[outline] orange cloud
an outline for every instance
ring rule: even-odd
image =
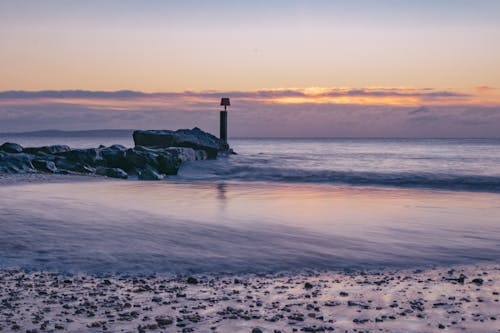
[[[178,92],[148,93],[133,91],[117,91],[113,92],[99,91],[85,91],[81,90],[69,91],[10,91],[0,92],[0,105],[26,105],[51,104],[84,105],[89,108],[98,109],[129,110],[159,110],[167,108],[182,110],[192,110],[217,105],[220,96],[228,96],[242,103],[246,102],[266,104],[288,105],[309,104],[396,106],[418,106],[422,105],[435,106],[464,105],[500,105],[500,95],[491,93],[486,95],[482,92],[496,90],[491,87],[481,86],[470,92],[439,90],[428,88],[421,89],[406,87],[333,88],[325,87],[295,88],[286,88],[251,91],[192,91]]]
[[[484,86],[476,86],[475,89],[478,93],[483,93],[490,92],[490,91],[499,89],[499,88],[488,86],[482,85]]]

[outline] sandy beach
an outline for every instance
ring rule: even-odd
[[[4,331],[39,332],[71,331],[86,332],[327,332],[331,331],[350,332],[433,332],[442,330],[446,332],[499,332],[500,308],[500,265],[482,264],[429,269],[334,272],[319,272],[285,273],[266,275],[218,275],[126,277],[122,276],[63,275],[45,272],[24,272],[3,270],[0,274],[0,329]]]
[[[33,174],[18,176],[1,176],[4,210],[2,248],[5,252],[0,273],[0,330],[6,332],[311,332],[500,332],[500,267],[497,261],[494,224],[496,195],[376,189],[352,189],[315,187],[293,189],[289,187],[273,186],[227,184],[223,186],[174,184],[166,182],[142,184],[136,181],[114,181],[101,177]],[[323,224],[323,215],[309,216],[306,224],[291,217],[297,212],[279,212],[274,207],[291,206],[298,198],[313,211],[323,213],[329,224]],[[205,199],[196,201],[201,210],[223,204],[213,215],[199,215],[196,210],[181,207],[193,193]],[[400,207],[412,212],[407,219],[420,222],[407,225],[413,235],[414,244],[406,233],[394,233],[393,229],[401,223]],[[473,229],[457,229],[456,210],[464,205],[463,216],[477,216]],[[364,212],[356,213],[354,204],[360,204],[370,212],[370,207],[384,205],[384,212],[367,218]],[[353,218],[348,224],[335,224],[329,215],[333,208],[337,215]],[[464,230],[477,241],[466,246],[462,241]],[[265,193],[271,203],[267,210],[256,194]],[[139,196],[142,210],[127,210],[123,205],[132,207]],[[231,210],[231,206],[252,219],[248,223]],[[254,223],[267,217],[273,220],[274,225]],[[249,214],[258,206],[262,216]],[[392,212],[398,212],[398,221],[393,222]],[[426,213],[432,203],[432,220]],[[356,234],[368,238],[356,240],[351,237]],[[388,268],[374,268],[369,262]],[[178,196],[169,200],[171,192]],[[484,213],[480,220],[477,211]]]

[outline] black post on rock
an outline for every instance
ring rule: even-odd
[[[221,103],[219,105],[224,106],[224,110],[220,110],[220,139],[224,141],[227,145],[227,106],[230,106],[230,99],[228,98],[221,98]]]

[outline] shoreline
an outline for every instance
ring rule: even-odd
[[[214,274],[136,277],[114,276],[101,277],[87,274],[65,275],[48,272],[25,272],[0,269],[0,280],[2,287],[0,291],[0,331],[46,332],[50,331],[113,332],[309,332],[345,331],[350,332],[430,332],[437,331],[458,332],[470,330],[476,332],[498,332],[499,313],[500,263],[491,263],[422,269],[389,269],[369,271],[304,271],[300,273],[246,274],[234,275]]]
[[[109,178],[104,176],[84,174],[70,174],[64,175],[45,173],[36,173],[14,174],[4,174],[0,173],[0,185],[11,185],[34,184],[66,183],[69,182],[81,182],[104,181],[115,181],[120,180],[115,178]]]

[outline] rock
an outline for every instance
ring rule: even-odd
[[[46,172],[55,173],[58,171],[56,166],[54,162],[52,161],[43,160],[39,159],[36,159],[32,161],[33,166],[39,171]]]
[[[187,279],[187,283],[190,284],[198,284],[198,280],[194,277],[188,277]]]
[[[89,148],[85,149],[75,149],[63,152],[57,155],[66,157],[69,161],[81,163],[81,164],[94,167],[105,164],[105,162],[101,155],[101,151],[97,148]]]
[[[311,283],[307,282],[304,284],[304,288],[307,290],[312,289],[313,287],[313,285]]]
[[[53,145],[49,146],[35,147],[25,148],[25,152],[32,154],[42,154],[40,153],[49,154],[56,154],[70,151],[72,149],[68,146],[66,145]]]
[[[254,333],[263,333],[263,331],[259,328],[253,328],[251,332]]]
[[[0,146],[0,151],[3,151],[7,153],[21,153],[23,152],[23,148],[21,145],[14,143],[6,142]]]
[[[202,158],[198,158],[200,157],[195,150],[191,148],[181,147],[168,147],[170,148],[165,148],[163,151],[173,155],[174,157],[178,159],[180,163],[182,163],[190,161],[194,161],[198,159],[204,159]],[[200,151],[206,154],[207,154],[203,151]]]
[[[157,159],[159,155],[155,152],[149,149],[139,147],[127,149],[125,153],[126,165],[124,169],[126,171],[133,171],[136,169],[145,169],[149,166],[155,168],[157,167],[158,163]]]
[[[16,174],[19,173],[32,173],[36,171],[31,161],[33,156],[23,153],[17,153],[13,154],[2,152],[0,150],[0,173]]]
[[[155,320],[160,327],[170,325],[173,323],[173,319],[168,317],[162,316],[158,316],[154,318],[156,319]]]
[[[144,130],[134,131],[133,135],[134,141],[136,146],[157,147],[162,147],[166,148],[171,147],[185,147],[192,148],[196,150],[204,150],[207,154],[208,158],[216,158],[219,152],[228,150],[229,146],[225,142],[211,134],[203,131],[196,127],[191,130],[187,129],[183,129],[175,131],[167,130]]]
[[[181,147],[163,148],[156,148],[137,146],[135,148],[129,149],[125,152],[126,165],[124,170],[131,172],[139,172],[135,170],[151,168],[155,170],[160,174],[175,175],[177,174],[178,170],[183,162],[192,161],[197,160],[197,154],[193,149]]]
[[[151,168],[147,168],[145,169],[141,169],[137,170],[137,173],[138,179],[143,180],[161,180],[165,177],[159,173],[155,170]]]
[[[478,285],[476,286],[481,286],[483,283],[484,282],[483,279],[479,278],[476,278],[471,281],[471,283]]]
[[[57,158],[56,157],[55,164],[58,169],[60,169],[74,172],[83,173],[93,173],[97,170],[96,169],[90,166],[83,163],[73,161],[61,156]]]
[[[126,152],[127,148],[123,146],[119,145],[113,145],[109,147],[105,147],[101,149],[101,155],[105,162],[107,167],[114,168],[122,168],[122,169],[127,167]]]
[[[128,178],[128,174],[126,172],[119,168],[110,168],[99,166],[98,168],[97,166],[95,173],[98,175],[114,178],[126,179]]]

